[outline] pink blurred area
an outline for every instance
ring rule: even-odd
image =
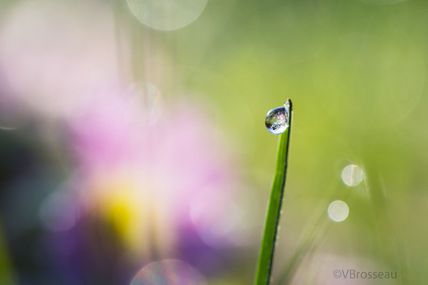
[[[120,71],[120,64],[118,60],[119,55],[114,30],[114,14],[108,4],[96,1],[79,1],[75,2],[61,1],[38,0],[36,1],[20,1],[3,12],[0,34],[0,74],[2,75],[3,89],[18,102],[31,110],[45,115],[58,117],[73,116],[90,101],[93,95],[101,86],[117,85],[124,82],[125,73]]]
[[[65,137],[65,148],[71,157],[70,188],[77,191],[79,199],[69,203],[77,203],[83,212],[98,216],[112,224],[132,258],[146,257],[153,247],[162,255],[173,255],[180,240],[178,229],[183,225],[189,225],[202,236],[210,224],[209,232],[221,231],[222,235],[216,237],[216,242],[224,242],[232,232],[241,230],[224,217],[238,209],[233,205],[227,205],[229,198],[242,189],[237,188],[239,176],[235,163],[220,132],[206,114],[202,105],[182,99],[168,101],[162,95],[163,86],[138,87],[133,81],[130,60],[132,56],[126,44],[122,45],[119,38],[128,38],[126,28],[118,38],[114,13],[110,6],[100,1],[76,2],[39,0],[35,1],[23,1],[11,6],[4,14],[0,31],[0,60],[1,94],[7,103],[19,106],[43,125],[46,120],[62,127],[51,131]],[[192,219],[191,210],[203,197],[215,201],[224,201],[226,212],[221,213],[216,206],[205,207],[206,211],[198,211],[197,217]],[[151,61],[150,55],[143,60]],[[163,80],[155,80],[158,85]],[[155,241],[146,242],[154,237]]]

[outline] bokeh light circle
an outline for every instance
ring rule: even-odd
[[[327,212],[330,219],[335,222],[342,222],[346,220],[348,218],[349,214],[349,207],[346,202],[345,202],[341,200],[335,200],[329,204]]]
[[[193,267],[187,263],[183,261],[174,259],[167,259],[160,261],[151,263],[147,265],[137,273],[129,285],[200,285],[205,285],[207,284],[205,279],[200,272],[199,272]]]
[[[358,185],[364,180],[365,176],[364,170],[359,166],[354,164],[350,164],[346,166],[345,166],[342,171],[341,173],[341,177],[344,184],[350,187],[354,187]]]
[[[201,15],[207,4],[207,0],[127,0],[128,6],[133,15],[142,23],[154,29],[165,31],[173,31],[187,26],[193,22]]]

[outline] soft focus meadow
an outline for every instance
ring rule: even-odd
[[[428,227],[425,219],[428,215],[428,130],[428,2],[421,0],[291,0],[280,1],[205,0],[0,0],[0,285],[249,285],[254,277],[268,195],[275,167],[276,137],[263,127],[266,112],[292,98],[294,103],[293,134],[291,140],[287,185],[272,284],[313,285],[428,284]],[[338,270],[394,273],[392,279],[346,278],[337,274]]]

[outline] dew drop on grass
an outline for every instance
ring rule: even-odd
[[[270,110],[267,112],[265,121],[265,125],[268,130],[269,131],[274,134],[280,134],[286,131],[289,126],[289,124],[290,106],[288,100],[284,105]]]

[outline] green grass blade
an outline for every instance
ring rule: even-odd
[[[0,284],[5,285],[13,285],[14,283],[11,265],[9,257],[6,249],[6,245],[4,239],[4,238],[1,226],[0,229]]]
[[[289,148],[292,124],[292,102],[288,99],[289,107],[289,126],[287,130],[280,135],[277,153],[277,158],[274,179],[269,200],[264,229],[257,267],[256,275],[254,285],[266,285],[270,284],[273,264],[276,240],[280,218],[286,180]]]

